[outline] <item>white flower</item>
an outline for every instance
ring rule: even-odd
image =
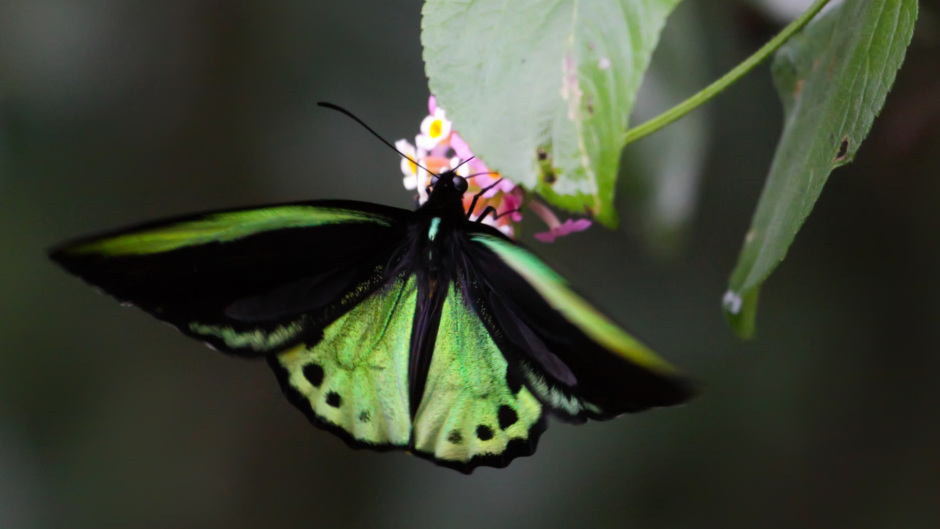
[[[403,156],[400,163],[400,168],[403,175],[403,184],[406,189],[411,190],[417,189],[423,172],[415,163],[420,158],[418,150],[407,140],[402,139],[395,142],[395,147]]]
[[[417,179],[419,183],[417,187],[419,197],[418,204],[424,204],[428,200],[429,196],[427,191],[428,185],[427,185],[429,174],[424,169],[419,167]]]
[[[430,151],[450,135],[452,128],[452,122],[446,119],[445,111],[438,106],[432,115],[425,117],[421,124],[421,134],[416,137],[417,147],[426,151]]]

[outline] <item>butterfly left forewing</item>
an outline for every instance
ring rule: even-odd
[[[402,226],[412,212],[376,205],[344,201],[322,201],[207,213],[154,222],[108,234],[72,241],[52,251],[51,257],[63,267],[120,300],[136,306],[223,351],[247,355],[262,354],[285,349],[305,339],[385,282],[395,251],[402,240]]]
[[[448,291],[440,312],[440,324],[422,398],[414,420],[414,448],[417,454],[432,459],[439,464],[468,473],[480,465],[504,467],[515,457],[533,454],[539,435],[546,428],[542,405],[520,381],[513,379],[506,360],[472,306],[461,284],[454,282],[447,286]]]

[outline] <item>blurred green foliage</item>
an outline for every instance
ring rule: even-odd
[[[649,254],[631,222],[614,232],[598,228],[546,245],[524,239],[596,303],[706,385],[706,393],[688,406],[577,427],[554,423],[535,456],[467,477],[402,454],[358,452],[313,427],[283,399],[267,365],[224,357],[93,291],[47,262],[44,250],[62,238],[189,211],[309,198],[351,198],[408,207],[395,156],[345,119],[313,106],[320,99],[348,106],[390,139],[414,133],[428,98],[419,42],[421,2],[156,2],[9,0],[0,5],[0,423],[0,527],[408,527],[597,527],[934,528],[940,525],[940,420],[940,280],[940,178],[940,80],[936,6],[921,4],[921,21],[891,96],[854,163],[835,172],[782,266],[763,287],[760,339],[742,345],[723,323],[719,304],[780,133],[782,112],[766,66],[712,102],[707,113],[708,146],[684,244],[666,260]],[[701,49],[711,79],[740,61],[779,29],[753,7],[719,0],[681,3],[676,12],[700,21]]]

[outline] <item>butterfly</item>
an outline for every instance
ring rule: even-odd
[[[570,423],[609,419],[620,414],[685,402],[694,392],[687,378],[592,307],[534,254],[463,209],[467,180],[450,170],[432,178],[428,200],[414,211],[355,201],[326,200],[211,212],[162,220],[66,243],[49,252],[52,261],[123,302],[138,307],[213,348],[233,355],[267,359],[288,399],[317,426],[338,435],[353,447],[405,450],[468,474],[480,466],[504,467],[516,457],[532,455],[549,415]]]

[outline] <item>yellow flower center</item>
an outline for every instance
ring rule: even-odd
[[[429,133],[430,137],[435,138],[440,137],[442,130],[442,124],[440,120],[436,120],[431,123]]]

